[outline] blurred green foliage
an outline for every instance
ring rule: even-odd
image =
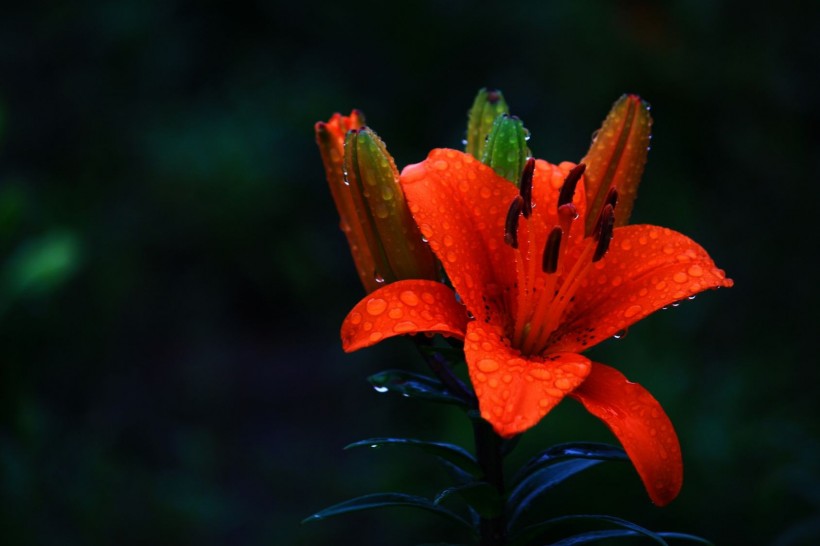
[[[394,511],[300,527],[299,521],[323,506],[360,494],[394,489],[430,496],[443,481],[431,460],[343,450],[344,445],[362,438],[392,435],[469,443],[469,429],[457,411],[375,394],[363,378],[388,367],[422,371],[420,360],[400,339],[354,355],[342,355],[338,338],[340,320],[361,294],[313,144],[312,124],[336,111],[364,110],[401,165],[418,161],[434,146],[461,147],[469,104],[481,86],[497,87],[533,134],[528,144],[536,156],[555,161],[580,158],[612,102],[624,92],[637,92],[654,105],[654,145],[632,219],[677,228],[704,245],[737,285],[658,314],[593,353],[654,392],[678,427],[687,468],[682,496],[665,510],[652,507],[629,466],[604,465],[564,486],[541,507],[546,513],[608,512],[654,528],[693,532],[725,544],[804,545],[820,542],[820,381],[812,337],[817,328],[816,214],[820,115],[820,16],[817,7],[779,3],[776,9],[728,0],[515,2],[356,2],[189,3],[125,1],[22,4],[6,8],[0,22],[0,468],[0,536],[4,544],[382,544],[400,528],[396,544],[458,539],[426,515]],[[611,440],[601,424],[567,401],[522,440],[512,462],[560,440]]]

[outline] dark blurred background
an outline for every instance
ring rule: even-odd
[[[364,376],[389,367],[424,368],[408,342],[397,339],[349,356],[341,353],[338,330],[345,313],[362,295],[327,188],[313,137],[313,122],[360,107],[401,165],[420,161],[433,146],[460,147],[470,103],[480,86],[498,87],[531,131],[534,155],[554,162],[580,159],[612,102],[624,92],[639,93],[653,104],[654,142],[633,220],[673,227],[700,242],[737,284],[659,313],[592,353],[648,387],[665,406],[679,432],[686,464],[686,482],[680,498],[664,510],[652,507],[630,465],[606,464],[564,485],[539,508],[544,514],[607,513],[635,520],[653,529],[692,532],[728,544],[820,544],[820,402],[816,342],[820,110],[820,18],[816,4],[784,1],[771,11],[743,2],[705,0],[512,2],[282,2],[245,4],[83,0],[6,6],[0,19],[0,539],[5,544],[404,544],[464,539],[429,514],[391,509],[303,526],[298,522],[318,509],[361,493],[401,489],[430,497],[446,485],[446,476],[426,456],[398,451],[342,451],[345,444],[367,437],[402,435],[470,443],[469,425],[459,412],[373,392]],[[567,440],[613,440],[602,424],[568,400],[525,437],[510,462],[519,463],[546,445]]]

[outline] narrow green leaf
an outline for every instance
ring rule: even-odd
[[[471,454],[457,445],[446,443],[433,442],[415,439],[401,438],[373,438],[352,443],[344,448],[348,449],[358,447],[368,447],[377,449],[384,447],[407,446],[416,448],[441,458],[468,472],[475,477],[480,477],[483,473],[479,465]]]
[[[376,493],[362,496],[342,502],[315,513],[302,521],[303,524],[318,521],[352,512],[391,507],[409,507],[423,509],[444,517],[458,523],[470,530],[472,535],[476,537],[476,532],[472,525],[454,512],[437,505],[428,499],[422,497],[398,493]]]
[[[679,540],[693,542],[707,546],[715,546],[713,542],[698,536],[686,533],[670,532],[658,532],[657,534],[665,539],[669,538]]]
[[[517,485],[510,493],[507,507],[510,511],[509,523],[510,529],[530,506],[534,500],[545,492],[573,476],[585,470],[601,463],[603,461],[591,459],[571,459],[558,462],[547,467],[532,473]]]
[[[585,442],[573,442],[554,445],[531,458],[518,472],[513,479],[513,484],[519,483],[533,473],[547,466],[554,464],[559,461],[569,459],[589,459],[603,461],[627,461],[628,457],[621,447],[603,443]]]
[[[434,503],[439,504],[448,498],[455,494],[460,497],[481,516],[485,518],[493,518],[498,516],[502,513],[504,505],[503,500],[497,489],[487,482],[479,481],[448,488],[440,492],[435,498]]]
[[[592,531],[564,538],[556,542],[550,544],[550,546],[575,546],[597,542],[608,539],[613,538],[635,537],[640,535],[634,531],[622,530],[604,530],[600,531]]]
[[[643,527],[624,519],[605,515],[568,515],[554,518],[540,522],[525,528],[510,539],[507,546],[525,546],[551,528],[565,522],[589,521],[613,525],[651,539],[656,543],[662,546],[669,546],[661,534],[653,532]],[[583,542],[575,543],[571,542],[565,543],[559,542],[550,545],[583,544]]]
[[[368,380],[378,392],[395,392],[404,396],[442,403],[452,404],[467,408],[468,404],[445,387],[436,378],[402,370],[386,370],[370,376]]]
[[[465,151],[477,159],[482,159],[486,139],[496,118],[501,115],[509,113],[509,109],[500,91],[482,88],[478,93],[468,114],[468,124]]]

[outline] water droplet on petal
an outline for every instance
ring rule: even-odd
[[[402,317],[404,313],[402,309],[398,307],[394,307],[388,312],[388,316],[392,319],[398,319]]]
[[[409,321],[406,321],[395,324],[393,328],[394,332],[399,333],[404,333],[414,331],[418,329],[418,327],[415,322]]]
[[[378,385],[374,385],[373,388],[375,391],[379,393],[383,393],[388,392],[389,388],[387,387]]]
[[[355,312],[351,314],[350,318],[350,322],[355,325],[357,325],[361,323],[362,319],[362,315],[357,312]]]
[[[701,266],[700,266],[696,264],[691,266],[688,270],[688,274],[693,277],[700,277],[702,276],[704,272]]]
[[[477,366],[479,370],[486,373],[490,373],[495,371],[499,369],[500,365],[496,360],[490,359],[482,359],[477,362]]]
[[[632,305],[624,311],[624,315],[623,313],[624,318],[630,318],[636,315],[642,311],[642,307],[639,305]]]
[[[384,299],[378,298],[372,298],[367,301],[366,305],[366,309],[368,313],[374,316],[380,315],[382,313],[387,309],[387,303]]]
[[[412,307],[418,305],[419,301],[419,297],[415,292],[408,290],[401,292],[399,297],[402,302],[407,305]]]
[[[381,276],[378,272],[374,275],[374,279],[377,284],[384,284],[385,282],[385,280],[383,276]]]
[[[678,283],[684,283],[688,281],[688,276],[685,272],[679,271],[673,275],[673,280]]]
[[[379,341],[384,337],[382,333],[380,332],[372,332],[369,337],[370,341],[373,343],[375,343]]]
[[[625,328],[621,330],[614,334],[614,339],[622,339],[626,337],[628,333],[628,329]]]

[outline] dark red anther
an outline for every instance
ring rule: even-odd
[[[494,89],[489,89],[487,92],[487,99],[490,104],[494,104],[498,102],[498,101],[501,97],[501,95],[499,91]]]
[[[600,219],[595,231],[595,237],[597,244],[592,260],[593,263],[602,259],[608,250],[613,235],[614,223],[614,207],[610,204],[606,204],[602,211]]]
[[[542,261],[542,270],[544,273],[551,274],[556,272],[558,267],[560,246],[562,237],[562,229],[556,225],[549,234],[544,250]]]
[[[578,163],[568,174],[565,179],[559,194],[558,203],[558,207],[572,202],[576,187],[578,182],[586,169],[586,165],[583,163]]]
[[[618,191],[614,186],[609,189],[604,201],[604,205],[609,204],[614,208],[616,206],[618,198]]]
[[[505,243],[516,249],[518,248],[518,235],[517,235],[519,219],[524,201],[520,195],[516,195],[511,203],[506,217],[504,239]]]
[[[519,187],[520,187],[520,195],[523,199],[523,206],[522,211],[525,218],[529,218],[531,216],[532,208],[532,189],[535,164],[535,158],[529,157],[526,162],[521,175]]]

